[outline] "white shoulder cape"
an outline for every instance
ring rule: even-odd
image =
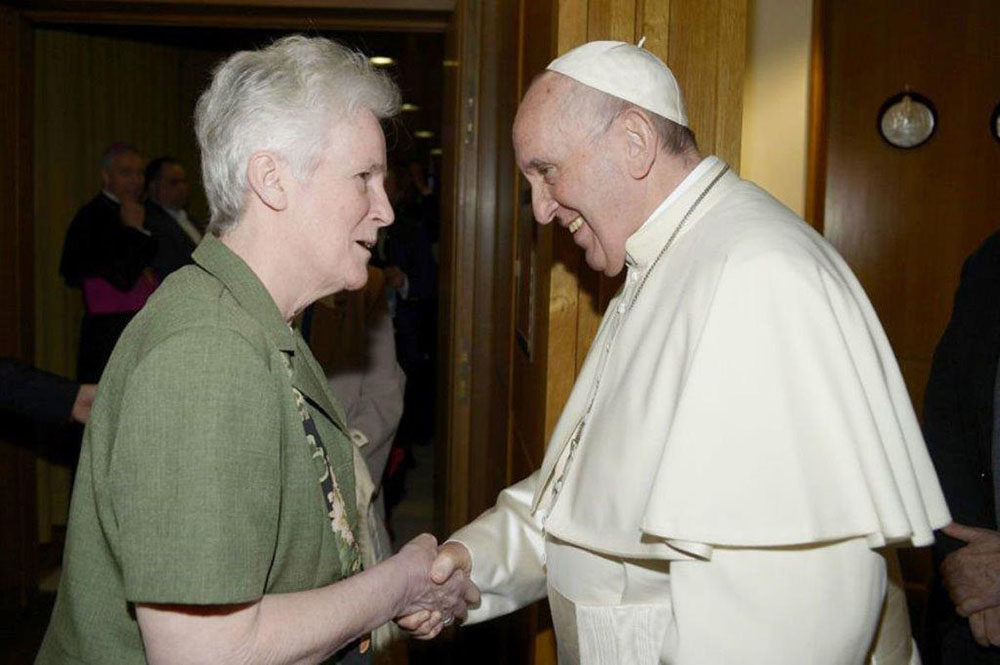
[[[638,273],[611,304],[552,438],[538,480],[532,510],[543,512],[547,532],[571,543],[613,555],[661,557],[710,556],[713,547],[772,547],[802,545],[864,536],[872,547],[905,541],[921,547],[933,541],[932,530],[951,521],[893,352],[866,296],[846,264],[819,234],[760,189],[728,172],[716,182],[665,256],[655,261],[672,229],[725,165],[713,169],[675,203],[644,225],[629,241],[630,270]],[[557,501],[549,499],[553,470],[588,404],[601,348],[610,348],[594,406]]]

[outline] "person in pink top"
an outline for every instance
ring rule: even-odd
[[[79,209],[68,228],[60,265],[60,272],[68,286],[82,289],[86,310],[81,328],[77,368],[77,380],[88,383],[97,383],[122,331],[158,284],[151,268],[158,243],[144,227],[145,211],[140,199],[143,188],[143,160],[136,147],[125,143],[114,143],[106,150],[101,161],[102,189],[96,196]]]

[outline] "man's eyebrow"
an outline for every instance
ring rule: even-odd
[[[548,163],[536,158],[529,161],[526,166],[528,170],[539,171],[544,167],[548,167],[550,165]]]

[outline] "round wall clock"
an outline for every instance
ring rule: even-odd
[[[991,136],[1000,144],[1000,103],[998,103],[991,114],[989,126]]]
[[[880,136],[892,146],[902,149],[916,148],[926,142],[935,132],[937,121],[936,111],[932,102],[921,94],[909,91],[905,91],[889,98],[880,108],[877,123]]]

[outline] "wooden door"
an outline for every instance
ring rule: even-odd
[[[861,0],[837,0],[818,4],[819,63],[813,68],[826,82],[817,92],[816,116],[824,121],[816,137],[813,191],[817,192],[814,222],[854,269],[874,305],[891,342],[916,409],[920,413],[933,352],[949,318],[963,260],[1000,225],[998,175],[1000,171],[1000,144],[988,134],[989,117],[1000,100],[1000,19],[991,0],[865,2]],[[928,97],[937,109],[937,131],[925,145],[905,150],[890,146],[877,132],[877,114],[887,98],[908,89]],[[932,568],[927,550],[900,550],[914,633],[919,637]]]
[[[492,505],[498,492],[509,483],[512,316],[514,169],[510,132],[517,101],[517,50],[520,6],[517,0],[459,0],[446,34],[444,149],[442,192],[442,226],[440,330],[440,368],[442,400],[437,465],[436,528],[442,538]],[[506,618],[446,635],[444,642],[426,650],[428,662],[530,663],[531,629],[522,612]]]
[[[934,349],[948,319],[962,262],[1000,223],[1000,144],[988,134],[989,116],[1000,100],[1000,16],[991,0],[956,0],[949,2],[898,0],[874,3],[859,0],[839,0],[825,3],[826,139],[824,233],[856,272],[878,312],[899,361],[915,404],[919,410]],[[885,99],[908,88],[929,98],[937,108],[938,129],[927,143],[915,149],[896,149],[879,137],[875,118]]]

